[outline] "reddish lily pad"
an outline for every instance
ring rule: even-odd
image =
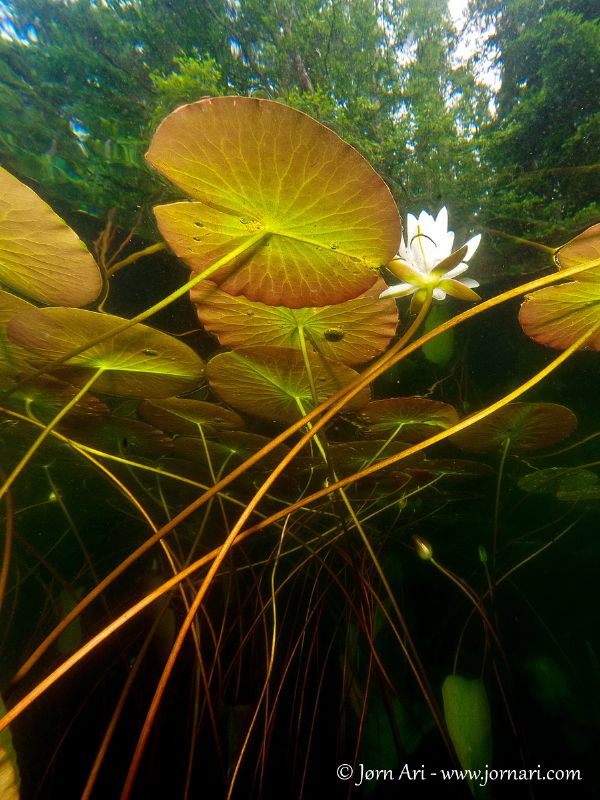
[[[196,304],[198,316],[206,330],[216,335],[221,344],[235,349],[243,347],[270,346],[300,348],[300,329],[304,334],[308,349],[314,349],[329,359],[352,365],[370,360],[385,350],[396,331],[398,320],[397,305],[394,300],[379,300],[379,295],[387,286],[381,279],[370,289],[358,298],[334,305],[298,309],[281,306],[272,306],[249,300],[242,295],[235,297],[219,289],[213,282],[205,281],[190,291],[191,300]]]
[[[419,442],[458,423],[458,414],[452,406],[442,402],[434,401],[419,397],[400,397],[374,401],[359,412],[357,418],[366,433],[380,438],[399,434],[406,442]]]
[[[54,211],[32,190],[0,166],[0,283],[43,303],[73,306],[82,306],[92,303],[98,296],[102,287],[102,275],[92,256],[78,237]]]
[[[213,436],[218,429],[238,430],[244,427],[244,420],[237,414],[216,404],[187,398],[168,398],[161,401],[144,401],[139,405],[138,410],[142,417],[163,430],[187,436],[197,436],[199,425],[203,428],[204,432]]]
[[[507,439],[510,439],[510,449],[514,452],[526,451],[550,446],[571,434],[577,425],[577,418],[569,409],[561,405],[550,403],[511,403],[485,418],[452,436],[452,441],[463,449],[474,452],[487,452],[503,447]]]
[[[238,410],[272,421],[288,423],[298,420],[302,416],[301,407],[308,411],[313,408],[311,388],[302,354],[298,350],[270,347],[253,347],[217,355],[208,362],[207,374],[211,388],[227,403]],[[309,354],[309,361],[319,402],[323,401],[357,378],[358,374],[347,366],[326,360],[316,354]],[[361,408],[369,401],[369,389],[364,389],[347,404],[348,410]]]
[[[560,269],[566,269],[600,260],[600,223],[590,227],[558,249],[555,254],[555,262]],[[594,282],[600,281],[600,265],[579,273],[576,277],[577,281]]]
[[[81,385],[89,380],[92,373],[102,368],[103,372],[94,385],[94,390],[120,395],[144,397],[163,397],[194,389],[198,386],[203,376],[204,364],[194,351],[174,337],[141,324],[137,324],[69,359],[65,365],[55,370],[55,374],[76,385]],[[29,359],[34,366],[41,366],[70,352],[101,334],[109,332],[123,323],[123,319],[112,315],[71,308],[45,308],[26,311],[12,318],[7,327],[10,338],[31,352]]]
[[[528,336],[545,345],[559,349],[566,349],[600,321],[600,266],[595,266],[578,274],[575,281],[542,289],[526,296],[520,310],[519,320],[524,331]],[[555,261],[559,269],[567,269],[600,261],[600,224],[595,224],[556,250]],[[580,348],[600,350],[600,330],[596,330]]]
[[[593,283],[574,281],[557,286],[547,287],[526,296],[519,313],[519,321],[526,334],[542,344],[559,349],[565,349],[600,321],[600,281]],[[581,349],[589,349],[600,350],[600,328],[584,344]]]
[[[396,254],[402,233],[399,214],[387,186],[360,154],[327,128],[305,114],[275,102],[256,98],[230,96],[204,99],[177,109],[159,125],[146,157],[151,165],[196,200],[155,207],[155,214],[162,234],[175,253],[195,270],[203,270],[238,247],[245,252],[210,276],[225,292],[265,303],[296,308],[338,303],[358,296],[376,282],[378,269]]]

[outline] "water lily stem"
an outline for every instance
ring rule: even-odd
[[[19,476],[32,457],[52,431],[66,415],[89,390],[105,371],[105,367],[99,367],[79,391],[74,396],[48,424],[33,443],[9,475],[0,488],[0,499],[4,496],[18,476]]]
[[[497,550],[497,545],[499,526],[500,502],[502,483],[506,461],[510,448],[511,441],[510,436],[507,436],[504,442],[500,461],[496,486],[494,512],[492,535],[492,548],[491,571],[492,577],[495,573]]]

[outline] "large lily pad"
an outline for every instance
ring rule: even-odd
[[[0,166],[0,283],[43,303],[74,306],[86,305],[97,299],[102,287],[102,276],[97,264],[83,243],[58,215],[32,190]]]
[[[334,305],[296,309],[283,306],[272,306],[249,300],[242,295],[235,297],[219,289],[213,282],[204,281],[192,290],[190,295],[204,328],[217,336],[221,344],[233,348],[265,346],[300,348],[300,329],[307,341],[307,348],[316,350],[328,359],[348,364],[364,363],[383,352],[396,332],[398,321],[396,301],[379,299],[379,294],[387,287],[381,279],[370,289],[358,298]]]
[[[174,337],[141,324],[137,324],[69,359],[55,374],[77,385],[83,385],[99,367],[105,370],[94,385],[94,390],[120,395],[143,397],[164,397],[191,390],[198,386],[203,376],[204,364],[194,351]],[[121,317],[73,308],[45,308],[26,311],[11,319],[7,328],[10,339],[31,351],[30,361],[35,366],[40,366],[68,353],[98,336],[116,328],[123,323]]]
[[[215,404],[188,398],[168,398],[161,401],[144,401],[139,405],[138,410],[142,417],[163,430],[187,436],[197,436],[200,425],[204,432],[213,435],[216,431],[221,429],[238,430],[244,427],[244,421],[239,415],[232,411]]]
[[[526,296],[520,310],[519,320],[524,331],[528,336],[545,345],[559,349],[566,349],[600,321],[600,265],[579,273],[576,280],[561,285],[544,288]],[[592,263],[600,259],[600,223],[589,228],[558,249],[555,254],[555,261],[560,270]],[[596,330],[593,334],[580,348],[600,350],[600,330]]]
[[[519,313],[519,321],[525,333],[542,344],[559,349],[565,349],[600,321],[600,282],[591,283],[577,281],[545,288],[526,296]],[[584,344],[582,349],[600,350],[600,328]]]
[[[164,120],[153,137],[147,156],[149,163],[198,202],[181,202],[154,208],[159,228],[172,250],[195,270],[201,271],[234,249],[252,243],[259,233],[261,241],[210,276],[224,291],[272,305],[296,308],[338,303],[355,297],[370,288],[377,278],[377,268],[387,263],[397,251],[401,234],[400,216],[387,186],[358,152],[327,128],[305,114],[275,102],[254,98],[232,96],[206,99],[178,108]]]
[[[561,269],[566,269],[599,260],[600,256],[600,223],[590,227],[558,249],[555,254],[556,265]],[[582,272],[577,275],[577,281],[600,282],[600,266]]]
[[[270,347],[254,347],[217,355],[208,362],[207,374],[211,388],[227,403],[238,410],[272,421],[288,423],[298,420],[302,415],[300,408],[308,410],[313,408],[311,388],[302,354],[298,350]],[[357,373],[347,366],[328,361],[315,354],[309,354],[309,361],[319,402],[323,401],[357,378]],[[362,408],[369,400],[369,391],[365,388],[347,404],[347,410]]]
[[[452,441],[463,449],[474,452],[485,452],[501,448],[505,443],[510,438],[510,449],[515,452],[532,450],[549,446],[559,441],[572,433],[577,425],[577,418],[569,409],[561,405],[550,403],[512,403],[501,408],[497,411],[451,437]]]
[[[12,384],[16,376],[21,372],[30,369],[27,362],[28,351],[11,341],[6,334],[6,327],[11,318],[20,313],[34,308],[34,306],[22,299],[7,292],[0,290],[0,388],[5,388]]]
[[[452,426],[458,422],[458,414],[452,406],[445,403],[418,397],[399,397],[373,401],[358,414],[357,419],[367,434],[381,438],[395,433],[408,442],[418,442]]]

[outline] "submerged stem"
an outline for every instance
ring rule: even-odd
[[[48,424],[27,451],[5,481],[0,489],[0,498],[4,496],[12,484],[21,473],[37,450],[56,426],[77,403],[91,388],[105,370],[105,367],[100,367],[93,374],[80,390],[75,395]]]

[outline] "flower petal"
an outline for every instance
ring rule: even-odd
[[[439,288],[434,288],[433,292],[432,293],[434,299],[439,300],[444,300],[446,296],[446,293],[443,289]]]
[[[378,297],[381,299],[392,297],[397,297],[406,296],[416,291],[418,287],[408,283],[402,283],[390,287],[382,292]]]
[[[421,285],[421,284],[428,273],[422,274],[421,272],[417,271],[414,264],[409,264],[402,260],[396,257],[388,264],[388,269],[397,277],[404,281],[417,285]]]
[[[471,302],[476,302],[481,300],[480,296],[462,282],[451,279],[440,281],[439,286],[450,295],[459,299]]]
[[[464,278],[459,281],[459,282],[466,286],[470,288],[475,288],[479,286],[479,282],[473,279],[469,278]]]
[[[462,261],[461,263],[452,269],[445,273],[444,272],[443,278],[446,279],[456,278],[457,276],[462,274],[468,269],[468,265]]]
[[[477,249],[481,240],[481,234],[477,234],[477,235],[473,237],[466,243],[467,249],[467,253],[464,258],[465,261],[468,261],[473,255]]]

